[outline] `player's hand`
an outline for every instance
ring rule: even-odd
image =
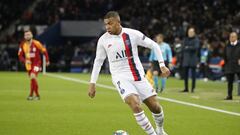
[[[161,77],[168,77],[170,75],[170,71],[169,70],[166,66],[162,66],[161,68],[160,66],[161,72],[162,72]]]
[[[94,98],[95,97],[96,89],[95,83],[90,83],[88,91],[88,95],[89,97]]]
[[[29,60],[25,60],[25,64],[31,64],[31,61]]]
[[[50,61],[47,61],[46,64],[46,66],[49,66],[50,65]]]

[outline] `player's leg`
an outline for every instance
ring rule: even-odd
[[[149,135],[156,135],[154,129],[148,119],[145,115],[145,114],[142,108],[141,107],[141,100],[140,100],[136,89],[132,83],[132,82],[122,79],[116,78],[114,78],[112,79],[113,83],[117,89],[121,97],[124,101],[126,103],[127,103],[133,112],[134,114],[134,116],[137,122],[145,132]]]
[[[141,102],[138,95],[132,94],[125,98],[125,101],[129,106],[133,112],[134,114],[134,116],[137,122],[145,132],[149,135],[156,135],[155,131],[151,124],[149,120],[146,116],[142,108],[141,107]]]
[[[160,69],[158,61],[153,61],[152,63],[153,73],[154,87],[158,93],[159,90],[159,77]]]
[[[159,83],[159,75],[158,77],[159,72],[155,70],[154,72],[153,70],[153,75],[154,85],[157,92],[158,92],[159,88],[158,89]]]
[[[28,71],[28,74],[30,78],[30,93],[28,97],[27,96],[27,100],[33,100],[33,96],[34,88],[33,82],[32,82],[30,74],[31,74],[31,71]]]
[[[161,91],[159,92],[161,92],[165,89],[166,85],[166,82],[167,78],[166,77],[162,77],[164,78],[161,78]]]
[[[161,77],[161,88],[160,92],[161,92],[165,89],[166,85],[166,82],[167,78],[165,77]],[[168,69],[169,67],[168,68],[169,62],[168,61],[164,61],[165,65],[167,65]],[[160,68],[160,67],[159,66],[159,68]]]
[[[156,131],[158,135],[166,135],[166,134],[163,129],[163,112],[159,103],[156,97],[157,93],[154,90],[151,85],[147,80],[143,78],[142,81],[136,82],[135,83],[135,87],[137,88],[139,95],[141,99],[148,107],[150,111],[151,111],[156,124]]]
[[[152,113],[152,115],[154,119],[156,126],[156,131],[158,135],[166,135],[168,134],[164,131],[163,126],[164,118],[164,114],[163,110],[158,101],[155,95],[154,95],[150,97],[149,97],[143,101],[147,106]]]
[[[38,91],[38,87],[37,76],[38,72],[31,72],[30,76],[32,85],[33,85],[33,90],[35,94],[35,98],[33,99],[40,100],[40,96]]]
[[[39,89],[37,78],[38,74],[41,70],[41,67],[39,65],[34,67],[35,81],[35,93],[36,97],[35,98],[36,100],[40,100]]]
[[[37,81],[36,74],[33,72],[31,72],[30,76],[31,82],[33,89],[34,92],[37,97],[38,92],[35,91],[37,83]]]

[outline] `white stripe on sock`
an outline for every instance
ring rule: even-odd
[[[157,127],[158,128],[162,128],[163,126],[164,120],[164,116],[163,109],[160,110],[162,110],[161,113],[157,114],[152,113],[152,115],[154,119],[155,123]]]
[[[135,117],[137,122],[145,132],[149,135],[156,135],[155,131],[154,130],[154,129],[146,116],[145,115],[143,110],[142,112],[134,114]]]

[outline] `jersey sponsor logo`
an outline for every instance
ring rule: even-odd
[[[30,58],[34,58],[35,57],[35,53],[29,53]]]
[[[34,46],[33,51],[34,52],[36,52],[36,48]]]
[[[116,59],[117,61],[120,57],[120,60],[122,58],[126,58],[127,57],[126,52],[126,50],[121,50],[121,51],[116,53]]]

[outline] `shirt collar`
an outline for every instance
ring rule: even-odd
[[[236,46],[238,41],[236,40],[235,42],[231,42],[231,45],[235,46],[235,44]]]

